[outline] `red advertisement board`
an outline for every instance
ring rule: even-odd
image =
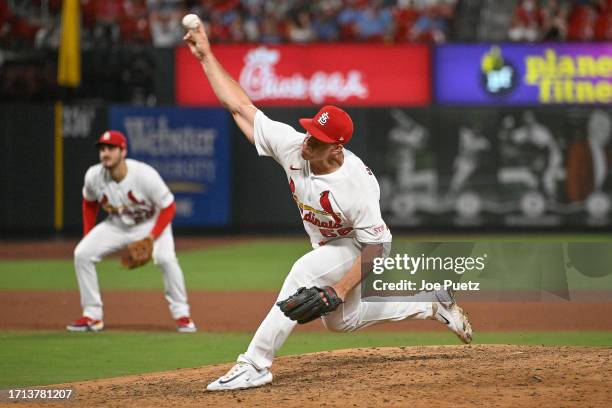
[[[274,46],[238,45],[219,45],[214,48],[215,55],[232,77],[239,81],[257,106],[301,106],[331,104],[339,104],[345,106],[427,106],[431,102],[430,55],[427,45],[316,45],[304,46],[296,45]],[[185,106],[219,106],[218,102],[198,62],[190,53],[187,47],[178,47],[175,54],[176,70],[175,84],[177,104]]]

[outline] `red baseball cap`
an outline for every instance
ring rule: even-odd
[[[320,141],[327,143],[337,143],[344,144],[348,143],[352,136],[353,132],[353,123],[349,115],[343,110],[335,106],[327,105],[320,109],[314,118],[303,118],[298,121],[308,133]]]
[[[96,144],[96,146],[103,145],[110,145],[119,147],[123,149],[127,148],[127,143],[126,138],[122,132],[114,130],[108,130],[101,135]]]

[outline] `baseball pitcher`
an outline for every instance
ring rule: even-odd
[[[312,118],[299,119],[300,125],[306,130],[305,134],[286,124],[272,120],[254,106],[251,100],[237,82],[231,78],[214,56],[202,24],[190,28],[184,38],[193,54],[199,61],[218,99],[229,111],[249,142],[253,143],[259,155],[272,157],[285,170],[290,190],[314,249],[295,262],[280,291],[277,301],[259,327],[246,352],[240,355],[236,365],[226,374],[209,384],[207,389],[213,391],[257,387],[271,382],[273,377],[269,370],[274,357],[296,325],[321,318],[324,325],[331,331],[354,331],[379,322],[407,319],[435,319],[445,324],[467,344],[471,341],[472,331],[467,317],[454,301],[452,294],[441,291],[431,295],[428,302],[361,302],[360,291],[362,253],[380,255],[385,253],[384,244],[391,242],[391,234],[381,216],[379,205],[379,185],[371,170],[355,155],[345,148],[353,134],[353,122],[347,113],[335,106],[325,106]]]
[[[103,133],[98,142],[100,163],[89,168],[85,176],[82,205],[84,238],[78,244],[74,253],[74,260],[83,311],[82,317],[67,326],[68,332],[95,332],[103,330],[103,308],[95,264],[108,254],[127,247],[127,253],[122,260],[123,265],[130,269],[143,265],[152,259],[162,270],[166,298],[169,303],[171,316],[176,322],[177,331],[184,333],[196,332],[196,327],[190,316],[183,274],[176,257],[171,223],[176,211],[173,195],[156,170],[147,164],[126,158],[127,146],[126,138],[121,132],[110,130]],[[109,214],[104,221],[96,225],[96,219],[100,206]]]

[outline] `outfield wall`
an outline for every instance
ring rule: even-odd
[[[388,224],[397,229],[476,229],[509,230],[529,228],[547,229],[605,230],[612,226],[612,46],[608,44],[503,44],[395,45],[382,47],[362,44],[296,46],[220,45],[215,48],[219,59],[269,117],[296,126],[300,117],[312,116],[321,104],[343,105],[354,119],[356,136],[348,146],[374,170],[381,186],[381,207]],[[35,96],[39,104],[0,104],[1,167],[0,184],[0,228],[1,232],[54,231],[77,232],[80,228],[80,191],[85,170],[98,159],[92,143],[105,128],[119,128],[128,135],[131,156],[156,166],[177,197],[176,228],[261,231],[301,230],[283,172],[269,159],[258,160],[254,148],[245,142],[228,114],[221,109],[198,64],[185,46],[170,50],[136,47],[84,52],[83,85],[70,94],[58,89]],[[81,101],[94,96],[114,103],[74,102],[54,105],[53,97]],[[8,60],[0,70],[19,72],[20,62]],[[4,85],[0,93],[13,88]]]
[[[608,110],[595,107],[510,107],[500,108],[430,107],[426,108],[347,108],[355,121],[356,136],[348,147],[362,158],[377,175],[381,188],[381,205],[385,218],[392,227],[441,229],[492,228],[507,230],[522,228],[601,230],[611,227],[610,212],[612,151],[609,146],[611,116]],[[2,173],[0,180],[0,226],[3,231],[52,230],[78,231],[80,227],[80,193],[86,168],[98,161],[94,143],[97,136],[108,126],[126,131],[131,148],[129,156],[149,162],[157,168],[175,193],[178,206],[176,227],[273,231],[278,228],[299,230],[300,226],[283,171],[269,158],[259,158],[254,148],[245,140],[227,113],[218,108],[142,108],[77,105],[62,107],[61,137],[56,134],[54,119],[55,105],[3,105],[0,109],[3,124],[0,128]],[[297,126],[297,119],[314,114],[314,108],[271,108],[262,108],[271,118]],[[61,168],[56,167],[56,153],[59,136],[62,142]]]

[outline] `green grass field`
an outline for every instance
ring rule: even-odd
[[[304,239],[289,238],[284,240],[271,240],[261,239],[228,246],[197,250],[183,251],[179,253],[179,260],[184,271],[188,290],[275,290],[279,288],[295,260],[310,249],[309,243]],[[16,260],[14,261],[0,261],[0,290],[78,290],[72,260]],[[106,290],[143,290],[162,289],[162,279],[155,265],[149,264],[142,268],[129,271],[121,268],[118,259],[110,259],[100,262],[98,267],[100,286]],[[596,234],[588,235],[515,235],[457,236],[418,236],[411,238],[403,237],[395,239],[395,246],[411,242],[450,242],[454,241],[467,242],[556,242],[573,241],[612,242],[612,235]],[[612,274],[605,277],[584,279],[578,274],[570,274],[568,278],[575,288],[586,289],[612,289]]]
[[[306,240],[272,241],[264,240],[202,250],[181,251],[178,255],[189,290],[273,290],[279,288],[286,274],[295,260],[309,250]],[[78,290],[72,260],[20,260],[18,261],[0,261],[0,290]],[[163,286],[159,270],[151,263],[141,268],[130,270],[122,269],[117,258],[101,261],[98,267],[98,274],[101,287],[108,290],[140,290],[162,289]]]
[[[201,333],[194,335],[178,335],[174,333],[128,332],[109,332],[94,334],[71,334],[63,332],[0,332],[0,387],[48,384],[199,366],[209,364],[233,361],[238,353],[243,352],[253,333]],[[179,252],[179,257],[189,290],[277,290],[294,261],[310,249],[306,239],[260,240],[239,243],[230,246]],[[281,351],[282,355],[353,347],[458,344],[457,340],[451,333],[401,333],[370,332],[348,334],[326,333],[295,333]],[[78,290],[71,260],[11,261],[0,261],[0,292],[18,290]],[[568,332],[558,333],[536,332],[511,332],[507,333],[478,333],[476,343],[600,346],[612,347],[612,332]],[[118,259],[108,259],[99,264],[100,285],[105,290],[150,290],[163,288],[159,271],[151,265],[133,271],[121,270]],[[540,242],[587,241],[612,242],[612,235],[551,235],[426,236],[396,239],[397,242],[484,241]],[[601,289],[612,289],[612,277],[605,277],[590,281],[589,285]],[[570,283],[579,288],[585,288],[585,280],[580,276],[570,276]]]

